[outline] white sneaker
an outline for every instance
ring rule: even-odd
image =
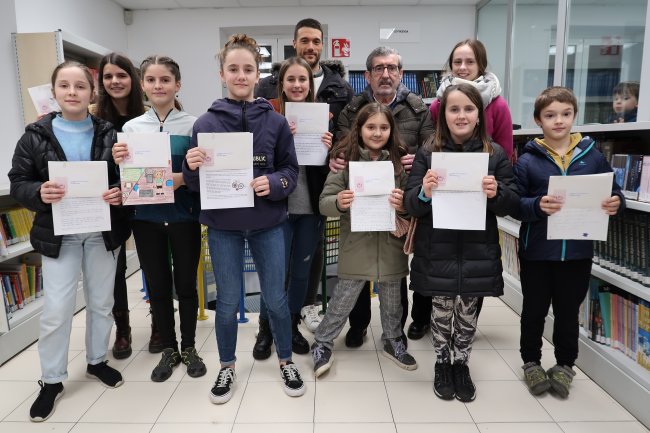
[[[315,332],[322,320],[322,315],[320,314],[321,306],[317,305],[310,305],[304,306],[301,310],[301,317],[307,329],[313,333]]]

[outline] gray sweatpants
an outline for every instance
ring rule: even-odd
[[[436,362],[450,362],[467,364],[476,332],[478,297],[457,297],[432,296],[432,306],[431,327],[433,338],[433,344],[437,358]]]
[[[340,279],[327,305],[326,313],[315,333],[315,341],[332,350],[334,339],[339,336],[366,282],[365,280],[354,280]],[[383,332],[382,340],[393,340],[402,336],[402,329],[401,322],[402,310],[400,290],[400,280],[384,281],[374,283],[378,289],[380,304],[380,315]],[[360,296],[370,296],[366,292]]]

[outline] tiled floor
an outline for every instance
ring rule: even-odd
[[[165,383],[152,383],[148,376],[160,357],[146,352],[149,330],[148,304],[141,300],[139,273],[129,279],[134,354],[122,362],[110,358],[111,365],[122,371],[126,383],[118,389],[107,389],[85,377],[84,332],[84,311],[75,317],[69,354],[69,380],[65,382],[65,393],[51,419],[44,423],[31,423],[28,419],[29,408],[37,394],[40,368],[36,346],[32,346],[0,368],[0,432],[151,433],[176,433],[188,427],[192,432],[237,433],[281,432],[286,433],[429,433],[434,431],[452,433],[606,433],[639,433],[648,431],[614,400],[581,372],[576,376],[570,399],[563,401],[549,394],[538,398],[529,394],[523,383],[518,352],[518,316],[497,299],[487,299],[479,321],[479,330],[470,362],[471,372],[477,386],[477,400],[468,404],[437,399],[432,390],[434,356],[429,335],[421,341],[411,341],[408,347],[419,363],[419,368],[411,372],[401,370],[377,351],[381,332],[377,301],[373,299],[373,319],[365,344],[358,350],[345,349],[342,336],[336,341],[333,367],[327,375],[316,382],[311,371],[311,358],[307,355],[294,357],[307,384],[307,393],[301,398],[289,398],[283,392],[276,360],[254,361],[251,354],[257,317],[251,313],[250,322],[240,326],[237,371],[238,377],[234,398],[221,407],[209,403],[208,394],[216,375],[218,360],[211,311],[208,320],[198,322],[197,346],[208,367],[208,375],[198,379],[187,377],[184,366],[180,365]],[[549,368],[553,358],[552,346],[545,341],[545,366]],[[302,330],[308,340],[313,336]]]

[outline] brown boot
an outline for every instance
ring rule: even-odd
[[[160,353],[163,349],[160,335],[157,327],[155,321],[152,308],[150,309],[151,321],[151,334],[148,347],[148,351],[151,353]]]
[[[124,310],[122,311],[114,311],[113,313],[116,326],[116,337],[115,342],[112,348],[112,352],[115,359],[123,359],[127,358],[132,354],[131,341],[132,341],[131,334],[131,329],[129,323],[129,310]]]

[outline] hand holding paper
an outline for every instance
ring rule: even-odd
[[[323,166],[326,162],[328,147],[323,144],[324,133],[328,132],[329,114],[329,105],[326,103],[301,103],[287,102],[285,105],[285,115],[289,124],[291,131],[294,136],[294,142],[298,163],[302,165]]]
[[[46,181],[41,185],[40,192],[41,199],[44,203],[49,204],[57,202],[61,200],[65,194],[65,185],[61,184],[56,181]]]
[[[337,205],[340,210],[346,210],[350,208],[354,199],[354,192],[351,190],[343,190],[337,194]]]
[[[198,168],[203,165],[207,155],[205,150],[200,147],[195,147],[189,149],[186,155],[186,159],[188,166],[190,170],[194,171]]]
[[[395,192],[394,168],[392,162],[388,161],[360,162],[352,160],[349,164],[349,186],[351,194],[341,195],[346,199],[351,203],[351,231],[395,231],[395,212],[393,203],[399,203],[399,199],[391,201],[390,197]]]

